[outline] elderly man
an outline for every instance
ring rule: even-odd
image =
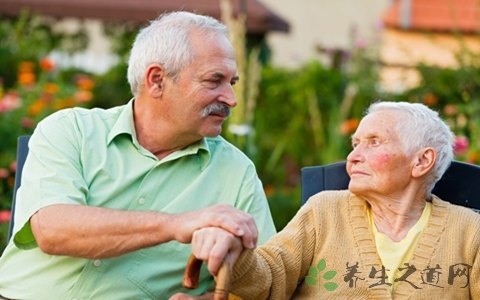
[[[30,152],[25,164],[21,187],[18,192],[14,234],[0,260],[0,295],[5,299],[164,299],[181,290],[182,272],[191,250],[189,245],[194,231],[205,226],[218,226],[240,238],[247,248],[254,248],[258,239],[261,243],[275,232],[265,195],[253,164],[247,157],[221,137],[222,124],[236,103],[232,87],[238,79],[233,48],[227,37],[226,27],[213,18],[186,12],[175,12],[160,16],[138,34],[129,59],[128,78],[134,98],[126,105],[105,110],[68,109],[53,114],[39,124],[30,140]],[[212,277],[204,269],[197,294],[207,291],[213,282]]]

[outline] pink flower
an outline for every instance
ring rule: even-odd
[[[9,166],[11,171],[14,172],[16,172],[17,166],[17,161],[12,161]]]
[[[11,216],[11,212],[8,210],[1,210],[0,213],[0,223],[6,223],[10,221]]]
[[[21,105],[21,100],[18,94],[17,93],[9,92],[10,93],[6,93],[2,99],[0,99],[0,112],[8,111],[13,110],[20,107]]]
[[[468,149],[469,145],[469,141],[467,137],[463,136],[457,136],[455,139],[454,143],[454,147],[455,155],[460,155],[465,153]]]
[[[355,47],[359,49],[365,49],[367,45],[366,41],[362,39],[358,38],[355,42]]]
[[[34,127],[35,125],[35,121],[30,118],[27,117],[23,117],[21,120],[21,126],[24,128],[29,129]]]
[[[10,173],[8,169],[4,168],[0,168],[0,179],[4,179],[9,177]]]

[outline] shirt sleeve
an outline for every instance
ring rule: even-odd
[[[259,234],[258,244],[263,244],[276,233],[275,227],[266,196],[261,182],[256,173],[256,170],[252,164],[246,171],[240,195],[236,204],[237,208],[249,213],[254,218]]]
[[[54,204],[85,204],[88,187],[82,175],[81,168],[79,143],[75,141],[79,138],[74,126],[65,126],[65,124],[74,120],[68,110],[55,113],[47,118],[38,125],[29,142],[29,151],[22,174],[21,185],[18,191],[16,202],[15,217],[14,240],[17,247],[24,249],[32,248],[37,246],[31,230],[29,221],[32,215],[42,208]]]

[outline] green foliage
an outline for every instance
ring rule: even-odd
[[[312,62],[298,70],[291,71],[266,67],[263,72],[259,96],[255,113],[255,139],[258,151],[254,159],[263,180],[267,183],[275,182],[292,186],[298,184],[298,167],[340,159],[342,154],[341,147],[337,142],[339,137],[338,126],[340,122],[338,115],[345,86],[345,77],[339,71],[327,69],[318,62]]]
[[[107,108],[119,105],[122,105],[128,102],[132,96],[127,80],[127,64],[124,62],[120,62],[105,73],[94,77],[96,84],[93,91],[93,103],[98,107]]]
[[[15,84],[19,63],[22,61],[37,61],[44,57],[54,49],[61,49],[70,53],[84,49],[88,42],[87,35],[83,29],[70,34],[60,32],[56,32],[51,28],[55,21],[53,18],[42,17],[32,14],[25,10],[16,18],[11,19],[5,18],[0,18],[0,76],[3,82],[4,88],[9,88]]]
[[[458,60],[460,64],[459,68],[455,69],[451,68],[442,68],[434,66],[429,66],[421,64],[417,68],[421,78],[421,84],[417,87],[407,91],[400,95],[393,97],[398,100],[405,100],[423,103],[438,111],[450,126],[457,137],[457,144],[456,159],[476,164],[480,164],[480,54],[476,54],[468,51],[462,51],[458,56]]]

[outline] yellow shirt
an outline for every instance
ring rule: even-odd
[[[368,215],[371,229],[374,235],[377,250],[387,274],[388,278],[388,282],[392,284],[393,291],[397,284],[393,281],[401,275],[397,275],[405,272],[398,269],[408,268],[405,264],[409,262],[411,258],[419,238],[422,232],[428,223],[431,212],[431,203],[427,202],[420,218],[417,222],[408,232],[404,239],[398,242],[394,242],[387,236],[379,232],[374,224],[373,217],[370,209],[368,211]]]

